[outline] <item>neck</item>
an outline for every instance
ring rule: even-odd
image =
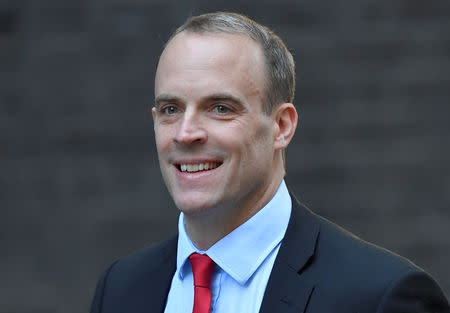
[[[273,179],[270,184],[260,191],[248,195],[245,199],[241,199],[228,204],[221,207],[211,208],[200,214],[184,214],[185,227],[188,235],[191,240],[197,248],[204,251],[208,249],[217,242],[238,227],[244,223],[265,206],[274,196],[284,176],[280,174],[277,179]]]

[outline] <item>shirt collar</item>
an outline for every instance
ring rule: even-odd
[[[186,271],[191,271],[190,266],[185,266],[188,256],[194,252],[201,253],[205,253],[222,269],[240,284],[245,284],[266,258],[269,254],[281,241],[286,231],[290,216],[292,204],[284,179],[274,196],[264,207],[248,220],[216,243],[206,251],[201,251],[197,249],[188,236],[185,229],[183,212],[180,214],[178,227],[179,233],[177,252],[177,272],[182,280],[186,274]]]

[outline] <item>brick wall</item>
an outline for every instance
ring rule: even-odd
[[[450,103],[450,1],[394,1],[299,2],[295,7],[288,1],[216,1],[214,5],[204,1],[187,1],[176,5],[162,1],[116,0],[66,1],[59,0],[11,1],[0,2],[0,127],[1,131],[0,194],[1,217],[0,302],[3,312],[87,312],[99,273],[113,260],[176,232],[177,213],[162,182],[156,157],[150,109],[153,97],[153,77],[158,55],[169,33],[189,15],[215,10],[234,10],[247,14],[274,29],[286,42],[295,55],[297,70],[296,104],[300,113],[300,126],[288,153],[288,183],[296,195],[315,211],[342,225],[363,238],[388,248],[411,259],[434,275],[449,296],[450,292],[450,167],[449,163]]]

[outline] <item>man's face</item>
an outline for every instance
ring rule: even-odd
[[[152,109],[156,142],[161,170],[168,189],[174,199],[176,206],[186,214],[197,214],[221,210],[247,210],[250,203],[258,203],[273,186],[276,173],[274,139],[275,126],[273,117],[265,115],[262,111],[262,101],[265,97],[264,61],[259,45],[246,36],[222,34],[195,34],[183,32],[172,39],[161,56],[155,79],[155,107]]]

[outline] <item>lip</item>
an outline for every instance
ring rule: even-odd
[[[182,159],[171,162],[173,165],[188,164],[209,163],[218,163],[222,164],[223,162],[222,160],[216,159],[209,159],[205,158],[203,159]]]

